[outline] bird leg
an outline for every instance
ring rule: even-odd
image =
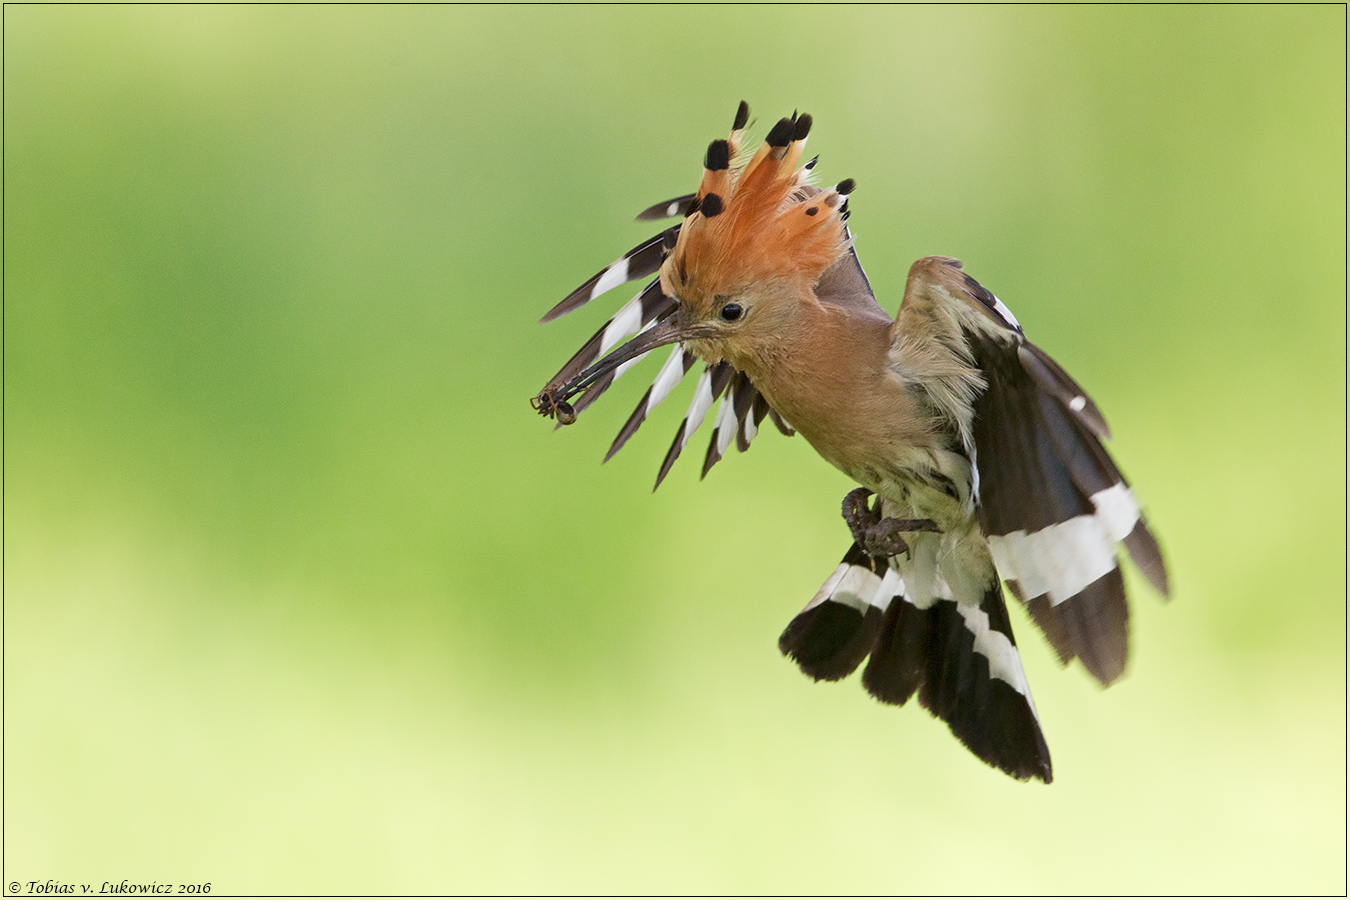
[[[909,546],[902,536],[903,532],[940,531],[937,525],[932,519],[899,519],[891,517],[881,518],[882,499],[878,498],[874,506],[869,504],[870,490],[860,487],[847,494],[842,505],[842,515],[852,534],[855,542],[873,559],[882,559],[908,552]]]

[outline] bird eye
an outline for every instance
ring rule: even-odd
[[[743,313],[743,309],[739,304],[733,303],[728,303],[720,310],[720,315],[723,320],[729,322],[734,322],[740,319]]]

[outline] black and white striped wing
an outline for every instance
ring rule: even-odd
[[[971,434],[978,481],[978,516],[999,573],[1048,637],[1064,664],[1077,657],[1103,686],[1123,673],[1128,655],[1128,609],[1116,548],[1121,542],[1148,580],[1165,596],[1169,590],[1162,556],[1131,490],[1100,441],[1110,435],[1103,417],[1083,390],[1048,355],[1027,340],[1002,303],[966,275],[974,299],[1004,318],[1004,328],[979,327],[965,331],[970,353],[988,385],[974,401]]]

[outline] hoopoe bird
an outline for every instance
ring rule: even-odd
[[[1122,675],[1128,654],[1128,610],[1116,546],[1121,543],[1147,580],[1166,597],[1168,582],[1162,556],[1130,488],[1101,444],[1111,432],[1093,401],[1057,363],[1030,341],[1008,307],[949,258],[931,256],[913,263],[896,318],[883,311],[859,262],[847,224],[851,178],[824,190],[811,182],[816,159],[799,166],[813,118],[806,114],[780,119],[749,158],[740,153],[750,110],[741,102],[729,138],[710,143],[698,192],[651,206],[638,219],[680,218],[679,224],[640,244],[592,277],[542,317],[548,322],[627,282],[657,275],[592,337],[531,402],[537,411],[567,425],[645,355],[667,345],[672,350],[604,458],[612,457],[691,370],[703,363],[690,404],[656,478],[657,487],[720,397],[702,475],[735,444],[744,452],[767,417],[785,435],[800,433],[823,458],[861,485],[843,500],[843,517],[854,539],[840,564],[780,636],[779,649],[815,680],[842,680],[867,660],[861,683],[876,700],[901,706],[914,696],[981,760],[1018,779],[1052,780],[1051,760],[1012,631],[999,581],[1023,604],[1065,665],[1077,658],[1103,687]]]

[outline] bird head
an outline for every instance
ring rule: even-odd
[[[742,102],[728,138],[713,141],[707,149],[701,183],[685,209],[682,223],[664,233],[659,279],[660,293],[675,303],[665,317],[581,371],[556,384],[551,382],[536,399],[536,408],[565,422],[571,417],[567,400],[634,359],[664,345],[680,343],[710,363],[723,358],[739,369],[755,371],[761,361],[782,351],[782,337],[803,303],[816,302],[813,290],[822,275],[849,250],[847,198],[855,185],[850,178],[827,190],[808,183],[816,160],[799,165],[812,123],[810,114],[781,118],[749,159],[739,159],[749,108]]]

